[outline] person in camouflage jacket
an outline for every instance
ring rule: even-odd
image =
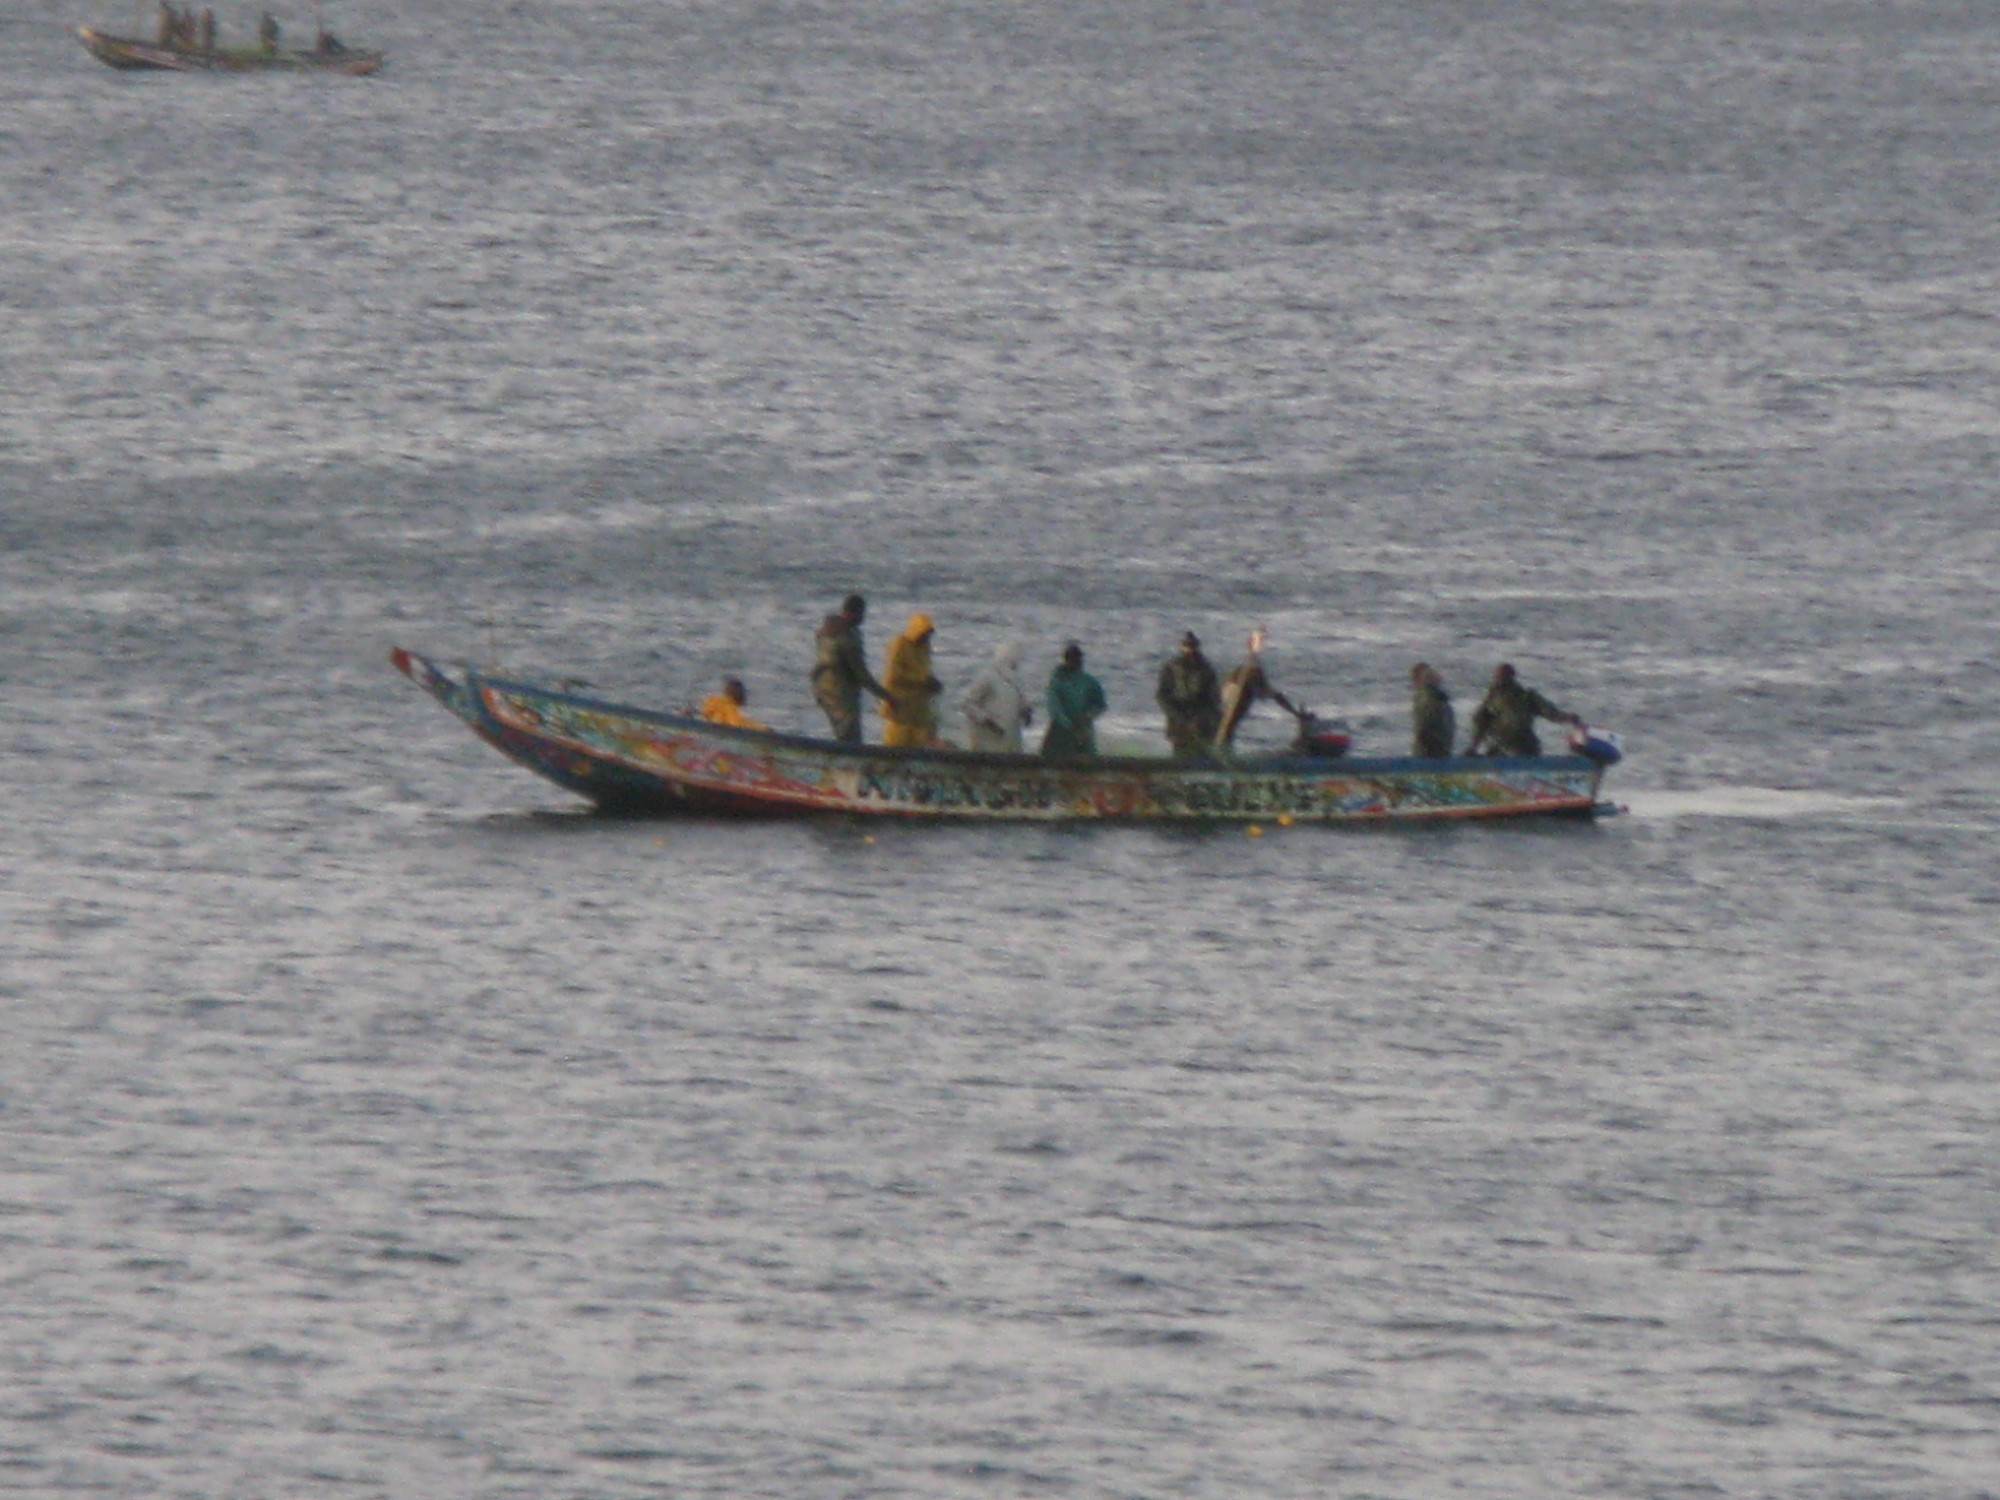
[[[1512,664],[1503,663],[1496,668],[1488,690],[1472,718],[1472,736],[1464,752],[1469,755],[1484,753],[1497,756],[1536,756],[1542,752],[1533,724],[1537,718],[1581,727],[1581,718],[1564,710],[1537,691],[1520,682]]]
[[[840,610],[827,616],[815,634],[815,661],[810,678],[813,696],[828,718],[836,741],[859,744],[862,739],[860,700],[864,689],[886,702],[890,695],[867,667],[860,627],[866,615],[866,600],[856,593],[844,600]]]
[[[1437,671],[1426,662],[1418,662],[1411,670],[1412,703],[1413,755],[1422,758],[1447,758],[1452,755],[1456,724],[1452,702]]]
[[[1197,758],[1209,755],[1223,713],[1217,672],[1202,652],[1198,638],[1191,632],[1184,634],[1179,652],[1160,668],[1155,698],[1164,714],[1166,733],[1177,758]]]

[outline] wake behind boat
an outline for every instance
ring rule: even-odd
[[[689,715],[636,708],[460,667],[454,670],[399,646],[389,654],[393,664],[504,755],[610,812],[652,815],[691,814],[762,816],[837,813],[968,821],[1276,822],[1361,822],[1547,816],[1586,817],[1603,809],[1597,800],[1606,762],[1581,754],[1525,757],[1359,758],[1292,753],[1207,761],[1166,758],[1074,757],[856,745],[777,732],[729,728]]]

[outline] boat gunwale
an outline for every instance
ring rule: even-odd
[[[859,762],[1017,767],[1025,763],[1108,772],[1269,775],[1316,767],[1370,774],[1386,772],[1542,768],[1568,770],[1595,768],[1599,763],[1584,755],[1414,757],[1410,756],[1317,756],[1299,752],[1278,751],[1252,756],[1184,758],[1167,755],[1137,756],[1106,755],[1048,757],[1035,751],[979,751],[956,746],[908,747],[849,743],[776,729],[756,730],[720,724],[695,714],[648,708],[490,673],[458,662],[462,675],[457,681],[476,698],[482,686],[521,696],[550,699],[592,712],[738,741],[749,745],[766,744]],[[550,735],[551,741],[571,744],[564,736]],[[411,651],[410,658],[438,664]],[[482,714],[488,714],[483,699],[478,701]]]

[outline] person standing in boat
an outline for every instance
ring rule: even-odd
[[[867,666],[860,627],[866,615],[866,599],[854,593],[844,600],[839,610],[825,618],[815,635],[815,662],[810,675],[813,697],[828,717],[835,741],[852,744],[862,743],[860,699],[864,690],[886,701],[890,694],[874,677]]]
[[[1260,626],[1248,638],[1248,653],[1243,662],[1233,669],[1224,681],[1221,692],[1222,714],[1214,739],[1217,750],[1227,753],[1241,724],[1257,701],[1268,698],[1296,718],[1302,717],[1302,711],[1270,683],[1262,662],[1262,653],[1268,638],[1266,630]]]
[[[1156,700],[1164,714],[1166,734],[1176,758],[1200,758],[1210,753],[1222,719],[1222,704],[1217,674],[1201,650],[1199,639],[1193,632],[1185,633],[1178,652],[1161,667],[1156,688]]]
[[[961,697],[960,712],[967,722],[969,747],[973,750],[1017,754],[1023,752],[1023,729],[1032,722],[1033,713],[1018,677],[1020,647],[1010,642],[997,647],[990,664],[977,675]]]
[[[1426,662],[1419,662],[1411,668],[1413,752],[1416,757],[1440,759],[1451,757],[1455,735],[1455,711],[1438,672]]]
[[[178,14],[173,5],[166,0],[159,0],[156,12],[156,36],[158,44],[162,47],[171,47],[175,45],[179,32],[179,21]]]
[[[1052,757],[1096,755],[1095,722],[1109,707],[1103,688],[1096,678],[1084,670],[1084,652],[1077,642],[1066,645],[1059,665],[1053,671],[1046,687],[1046,702],[1050,721],[1041,744],[1041,754]]]
[[[261,17],[258,28],[258,40],[265,53],[272,53],[276,51],[281,37],[281,29],[279,24],[269,12],[264,12]]]
[[[1533,726],[1537,718],[1582,727],[1583,719],[1564,710],[1520,681],[1513,664],[1503,663],[1496,668],[1489,688],[1473,716],[1471,738],[1466,748],[1467,756],[1484,753],[1495,756],[1538,756],[1542,748]]]
[[[699,712],[703,720],[729,727],[762,731],[768,730],[768,726],[748,716],[744,711],[747,703],[747,689],[740,678],[733,676],[723,677],[720,691],[711,695],[701,704]]]
[[[936,631],[929,615],[919,612],[911,616],[903,632],[891,641],[886,652],[883,682],[888,694],[879,705],[884,721],[884,745],[895,747],[924,747],[938,743],[938,717],[935,703],[943,688],[932,668],[931,642]]]
[[[199,30],[199,46],[206,56],[213,57],[216,50],[217,34],[217,25],[215,15],[211,8],[206,8],[200,13]]]

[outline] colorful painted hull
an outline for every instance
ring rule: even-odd
[[[609,811],[653,815],[688,814],[765,816],[831,813],[970,821],[1347,822],[1592,815],[1604,767],[1585,757],[1418,759],[1359,759],[1274,755],[1217,763],[1107,757],[1057,760],[1037,756],[841,745],[828,740],[727,728],[687,716],[639,709],[462,669],[455,671],[397,647],[391,662],[501,753]]]
[[[79,39],[91,55],[112,68],[123,70],[209,71],[310,71],[359,76],[375,73],[384,63],[384,53],[347,50],[328,52],[242,46],[206,50],[198,47],[171,46],[105,34],[87,26],[79,29]]]

